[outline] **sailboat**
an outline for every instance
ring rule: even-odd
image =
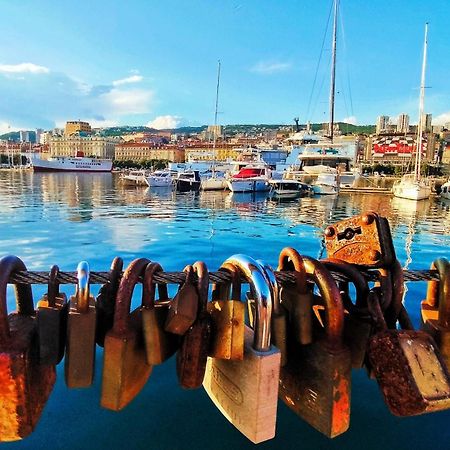
[[[413,200],[423,200],[429,198],[432,190],[432,184],[429,179],[421,177],[422,144],[423,130],[424,95],[425,93],[425,76],[427,52],[427,45],[428,23],[425,23],[425,32],[423,58],[421,80],[419,106],[419,114],[418,129],[415,153],[415,161],[414,172],[406,174],[393,185],[392,191],[395,197]]]
[[[226,186],[226,182],[224,176],[216,171],[216,152],[217,130],[218,99],[219,95],[220,77],[221,64],[219,59],[218,64],[218,69],[216,91],[215,114],[213,136],[213,156],[214,160],[212,166],[212,171],[211,175],[203,177],[200,184],[200,189],[204,191],[213,190],[223,190]]]

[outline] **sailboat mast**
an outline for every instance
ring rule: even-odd
[[[330,86],[329,109],[330,107],[329,133],[330,138],[333,143],[334,127],[334,113],[335,91],[335,84],[336,62],[336,50],[337,30],[337,26],[338,6],[339,0],[334,0],[334,16],[333,27],[332,50],[331,75]]]
[[[220,79],[221,63],[219,59],[218,62],[218,72],[217,76],[216,95],[215,109],[214,124],[214,129],[213,146],[214,151],[216,146],[217,128],[217,123],[218,107],[219,91],[220,83]]]
[[[423,119],[424,109],[425,85],[425,77],[427,54],[427,45],[428,23],[425,23],[425,32],[424,43],[423,58],[420,89],[419,112],[418,129],[416,147],[415,177],[415,180],[420,180],[420,173],[422,154]]]

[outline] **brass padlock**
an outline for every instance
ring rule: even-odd
[[[139,279],[145,272],[146,266],[151,262],[145,258],[139,258],[131,262],[124,272],[118,289],[113,327],[106,335],[104,349],[104,361],[102,381],[101,406],[115,411],[119,411],[129,404],[142,389],[151,374],[152,366],[148,365],[142,330],[141,308],[138,308],[130,314],[131,301],[134,288]]]
[[[432,336],[436,342],[439,348],[448,370],[450,370],[450,265],[446,258],[439,258],[431,264],[431,270],[438,269],[440,281],[429,281],[427,289],[427,298],[421,304],[421,314],[422,324],[421,328]]]
[[[192,266],[188,265],[183,270],[186,274],[186,278],[185,282],[181,287],[170,304],[165,325],[165,330],[178,335],[184,335],[197,318],[198,303],[199,303],[197,287],[195,286]]]
[[[389,266],[394,262],[396,258],[388,221],[373,211],[365,212],[367,213],[343,220],[327,227],[324,233],[327,253],[328,257],[342,260],[351,263],[369,267],[378,267]]]
[[[242,360],[244,352],[245,307],[245,305],[241,300],[241,291],[240,272],[236,267],[230,264],[223,264],[219,269],[219,271],[230,273],[232,278],[231,282],[218,284],[213,286],[212,295],[212,301],[208,302],[207,309],[211,319],[211,342],[209,352],[209,356],[214,358],[225,359]]]
[[[272,305],[271,290],[259,264],[253,259],[245,255],[234,255],[225,261],[237,267],[250,285],[256,302],[254,331],[246,326],[245,331],[245,338],[244,357],[242,361],[238,361],[208,358],[208,362],[203,385],[210,398],[223,415],[242,433],[255,444],[273,438],[275,434],[279,374],[280,368],[280,351],[271,345],[271,323]]]
[[[370,291],[368,305],[377,328],[379,331],[370,338],[368,349],[368,358],[386,403],[392,414],[399,416],[411,416],[450,408],[450,376],[443,359],[440,354],[437,346],[432,337],[423,331],[388,329],[375,291]],[[401,312],[407,311],[401,308]]]
[[[197,285],[199,302],[198,315],[195,321],[182,338],[181,345],[177,353],[177,362],[176,367],[178,379],[180,386],[187,389],[193,389],[201,387],[205,373],[209,347],[210,347],[211,323],[211,318],[207,311],[209,283],[209,275],[206,265],[202,262],[196,262],[193,266],[194,271],[198,277]]]
[[[10,275],[16,271],[27,271],[24,263],[18,258],[14,256],[6,256],[0,260],[0,441],[16,441],[28,436],[36,426],[56,379],[55,366],[39,365],[39,347],[31,286],[23,284],[15,284],[17,312],[7,315],[7,285]]]
[[[155,303],[155,296],[156,286],[153,278],[155,273],[162,272],[162,267],[157,263],[152,262],[146,266],[144,277],[141,313],[144,338],[148,365],[157,365],[162,363],[172,356],[176,352],[179,347],[179,336],[165,331],[164,327],[167,317],[169,299],[166,284],[158,284],[159,301]]]
[[[350,414],[351,370],[351,357],[349,349],[343,343],[344,309],[340,293],[329,271],[319,262],[311,258],[303,257],[306,271],[314,280],[318,287],[325,306],[326,324],[324,336],[308,345],[299,345],[295,338],[290,339],[288,349],[288,363],[281,368],[280,381],[280,396],[287,406],[313,427],[327,436],[332,438],[345,432],[349,428]]]
[[[106,334],[112,327],[114,318],[115,305],[115,301],[119,285],[123,267],[123,260],[119,257],[115,257],[112,262],[109,273],[109,279],[106,284],[102,285],[97,296],[96,301],[97,320],[96,329],[96,343],[103,348]]]
[[[261,266],[263,271],[270,286],[273,305],[271,321],[271,333],[273,345],[279,349],[281,356],[280,363],[281,367],[285,365],[287,361],[287,313],[284,307],[281,303],[280,296],[280,290],[273,270],[268,264],[261,260],[256,260]]]
[[[301,255],[293,248],[287,247],[281,251],[279,256],[278,271],[293,271],[295,275],[295,285],[284,284],[280,290],[280,300],[289,312],[289,326],[295,334],[297,341],[301,344],[308,344],[312,342],[312,317],[313,295],[312,291],[308,287],[305,267]]]
[[[85,261],[78,263],[77,272],[78,283],[75,295],[71,296],[69,300],[69,308],[67,328],[66,354],[65,359],[65,381],[68,388],[81,388],[91,386],[93,382],[95,363],[95,341],[96,317],[95,298],[90,294],[89,287],[89,264]]]
[[[57,365],[63,358],[65,349],[67,325],[68,305],[66,294],[60,292],[57,278],[59,271],[58,266],[54,265],[50,270],[48,286],[48,291],[37,304],[36,315],[40,347],[39,350],[41,364],[46,365]]]

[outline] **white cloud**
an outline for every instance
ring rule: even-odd
[[[354,125],[357,125],[358,122],[356,117],[354,116],[350,116],[343,119],[342,122]]]
[[[98,103],[99,103],[97,112],[101,114],[113,116],[121,115],[149,113],[153,102],[154,94],[152,90],[138,89],[133,89],[125,90],[112,88],[109,92],[101,94],[98,99]]]
[[[132,75],[128,77],[122,79],[116,80],[112,82],[113,86],[118,86],[122,85],[127,84],[137,83],[143,80],[143,77],[140,75],[135,74],[137,75]]]
[[[147,123],[147,126],[151,128],[160,129],[172,129],[176,128],[180,125],[182,118],[177,116],[167,115],[163,116],[159,116],[154,119],[154,120]]]
[[[8,133],[12,131],[16,131],[18,129],[10,124],[9,123],[0,121],[0,135]]]
[[[450,122],[450,110],[449,112],[443,113],[438,116],[434,117],[432,121],[434,125],[443,125]]]
[[[36,74],[47,74],[51,71],[47,67],[41,66],[31,63],[21,63],[14,65],[0,65],[0,73],[7,74],[27,73]]]
[[[292,63],[274,62],[259,62],[249,70],[261,74],[269,75],[274,73],[278,73],[288,71],[292,67]]]

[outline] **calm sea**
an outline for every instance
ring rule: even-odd
[[[271,202],[266,195],[233,194],[226,192],[176,194],[166,190],[122,187],[116,175],[39,174],[1,171],[0,176],[0,255],[13,254],[20,256],[30,270],[47,270],[53,264],[58,264],[61,270],[74,271],[79,260],[88,260],[92,270],[107,270],[114,256],[121,256],[127,264],[137,257],[144,256],[160,263],[167,271],[177,271],[197,260],[204,260],[211,270],[216,270],[225,259],[235,253],[245,253],[276,266],[279,252],[284,246],[292,246],[305,255],[317,257],[322,253],[322,232],[328,224],[370,209],[385,215],[390,221],[398,258],[403,265],[413,269],[428,269],[432,261],[439,256],[450,257],[450,203],[435,199],[416,203],[387,196],[342,194],[338,197],[304,198],[288,202]],[[105,448],[180,449],[211,448],[254,448],[216,409],[203,390],[185,391],[177,386],[174,359],[155,368],[143,392],[123,411],[117,414],[99,407],[103,350],[97,348],[96,381],[91,389],[67,390],[64,383],[63,365],[59,365],[57,383],[35,432],[21,443],[2,444],[6,448],[61,448],[70,449]],[[333,440],[327,439],[299,419],[280,402],[276,438],[263,444],[261,448],[306,449],[351,448],[450,449],[450,411],[403,419],[390,415],[374,382],[362,370],[353,372],[351,428],[347,433]],[[426,283],[409,283],[405,302],[415,323],[419,323],[419,301],[425,297]],[[34,286],[35,301],[43,294],[45,286]],[[8,308],[14,310],[14,299],[9,289]],[[64,285],[61,289],[71,296],[75,287]],[[140,303],[140,293],[137,287],[134,304]],[[92,286],[95,295],[100,286]]]

